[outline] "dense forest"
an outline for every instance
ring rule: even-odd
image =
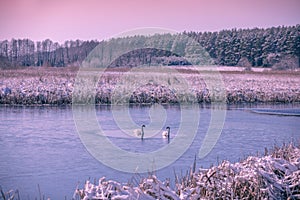
[[[300,59],[300,24],[293,26],[283,26],[267,28],[241,29],[224,30],[217,32],[186,32],[182,33],[192,38],[197,41],[209,55],[211,59],[209,63],[218,65],[229,66],[239,66],[246,67],[248,66],[298,68]],[[79,65],[97,45],[105,45],[109,41],[84,41],[80,40],[72,41],[65,41],[62,45],[49,39],[35,42],[29,39],[11,39],[10,41],[6,40],[0,42],[0,67],[29,66],[54,66],[59,67]],[[166,65],[187,65],[191,64],[184,59],[171,52],[161,50],[145,48],[145,49],[136,50],[120,57],[111,64],[113,66],[131,66],[150,63]],[[126,44],[128,38],[119,38],[114,42]],[[134,36],[138,37],[139,41],[143,41],[146,36]],[[188,52],[188,49],[182,49],[183,52]]]

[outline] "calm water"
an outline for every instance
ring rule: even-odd
[[[39,196],[38,184],[42,194],[53,199],[71,199],[76,186],[82,187],[86,179],[94,180],[104,176],[108,178],[123,182],[128,182],[136,175],[118,171],[104,165],[92,156],[86,149],[79,138],[76,128],[71,107],[0,107],[0,186],[6,191],[10,189],[19,189],[21,197],[25,199],[34,199]],[[271,147],[275,144],[281,145],[283,142],[300,141],[300,117],[295,115],[300,114],[300,105],[248,105],[231,106],[227,109],[225,122],[222,133],[213,150],[203,159],[197,159],[197,166],[207,167],[225,159],[235,162],[244,157],[251,154],[263,153],[265,147]],[[131,152],[151,152],[166,147],[169,143],[160,137],[161,128],[158,132],[152,131],[152,136],[142,141],[127,134],[126,131],[131,129],[130,125],[121,130],[116,122],[109,106],[100,106],[95,108],[98,121],[110,142],[122,149]],[[151,132],[151,123],[164,127],[171,126],[171,142],[175,138],[180,125],[181,111],[191,111],[196,107],[190,106],[165,106],[163,111],[155,107],[141,106],[135,106],[128,108],[133,124],[146,125],[145,131]],[[191,165],[203,142],[211,117],[210,107],[200,107],[200,121],[195,139],[186,152],[171,165],[156,172],[161,179],[174,176],[174,170],[179,174],[186,171]],[[161,112],[162,120],[151,118],[151,112]],[[282,109],[295,114],[294,116],[280,115]],[[271,111],[277,110],[274,116],[261,111]],[[190,119],[197,117],[189,114]],[[107,156],[111,152],[104,152]],[[122,120],[122,117],[117,120]]]

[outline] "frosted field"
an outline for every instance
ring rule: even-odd
[[[254,102],[300,102],[300,73],[297,71],[287,71],[283,72],[271,71],[262,71],[262,69],[255,69],[251,72],[245,72],[236,67],[223,67],[211,68],[205,67],[200,70],[196,70],[191,67],[166,67],[167,70],[160,71],[156,71],[151,68],[146,68],[141,72],[132,71],[128,73],[129,68],[114,68],[102,73],[100,70],[85,72],[88,74],[93,74],[94,78],[91,83],[94,87],[79,88],[85,92],[81,95],[95,95],[95,100],[97,104],[104,104],[115,103],[114,98],[122,99],[119,103],[127,102],[134,103],[197,103],[214,101],[219,92],[225,89],[227,103]],[[33,68],[13,70],[0,70],[0,104],[70,104],[72,101],[72,93],[74,89],[78,68],[66,67],[68,68]],[[223,87],[215,86],[209,89],[207,86],[207,81],[213,80],[216,73],[219,69],[219,74],[224,84]],[[97,74],[102,74],[97,84],[95,83],[98,78]],[[171,72],[167,71],[171,68]]]

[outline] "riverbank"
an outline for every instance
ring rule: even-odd
[[[231,163],[228,161],[223,161],[220,165],[205,169],[200,168],[196,172],[193,168],[185,177],[176,177],[175,184],[175,188],[170,188],[170,181],[161,181],[154,175],[149,175],[149,177],[141,179],[137,186],[133,186],[129,184],[122,184],[118,182],[101,178],[98,183],[92,183],[87,181],[83,189],[77,189],[74,199],[85,199],[89,200],[96,199],[168,199],[176,200],[185,199],[300,199],[300,151],[299,146],[290,145],[285,145],[280,148],[276,147],[271,151],[265,150],[265,156],[260,157],[250,156],[244,160],[236,163]]]
[[[136,103],[209,103],[214,100],[214,92],[209,91],[205,80],[209,79],[213,72],[205,68],[205,70],[198,72],[187,67],[183,68],[176,68],[181,79],[176,78],[175,74],[165,73],[141,73],[139,76],[133,73],[124,75],[127,69],[113,69],[104,73],[101,77],[94,91],[87,92],[95,92],[95,104],[106,104],[115,103],[116,98],[121,99],[125,102]],[[56,105],[71,104],[78,68],[69,67],[63,68],[35,68],[31,68],[10,70],[0,70],[0,104],[21,105],[30,105],[47,104]],[[284,71],[280,72],[268,71],[252,71],[248,72],[235,70],[227,70],[223,67],[219,72],[223,82],[227,103],[240,103],[245,102],[249,103],[260,102],[280,102],[285,103],[300,102],[300,71]],[[152,80],[145,84],[141,84],[141,80]],[[183,87],[184,84],[188,84],[188,86]],[[181,80],[187,81],[185,83]]]

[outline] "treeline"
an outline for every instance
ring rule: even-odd
[[[128,67],[139,66],[149,66],[172,65],[210,65],[214,64],[214,60],[209,55],[204,48],[200,46],[198,42],[182,33],[178,34],[157,34],[149,36],[134,36],[119,38],[114,38],[108,41],[102,41],[89,55],[83,64],[84,66],[99,67],[115,67],[124,66]]]
[[[67,41],[61,44],[54,42],[49,39],[42,41],[34,42],[29,39],[13,39],[9,41],[7,40],[0,42],[0,62],[2,65],[19,66],[51,66],[62,67],[70,65],[79,65],[86,57],[90,52],[93,49],[98,45],[98,41],[84,41],[80,40],[72,41]]]
[[[283,26],[264,29],[260,28],[223,30],[218,32],[185,32],[183,33],[196,40],[206,51],[212,59],[213,64],[228,66],[240,66],[247,67],[251,66],[272,67],[285,67],[294,68],[299,67],[300,55],[300,24],[293,26]],[[67,41],[62,44],[47,39],[43,41],[34,42],[29,39],[12,39],[10,40],[0,41],[0,67],[6,66],[10,67],[15,66],[53,66],[62,67],[72,65],[79,65],[96,46],[100,44],[104,46],[109,42],[105,41],[84,41],[80,40],[72,41]],[[133,51],[122,56],[113,62],[112,66],[133,66],[142,64],[145,65],[152,63],[166,65],[186,65],[191,64],[186,60],[171,52],[147,48]],[[122,38],[114,41],[115,44],[123,45],[127,45],[128,38]],[[145,36],[135,36],[135,41],[141,41],[145,40]],[[157,42],[157,37],[149,36],[151,42],[151,37],[153,37],[153,42]],[[188,49],[181,49],[185,53],[192,51]],[[187,45],[182,48],[188,48]]]
[[[197,40],[206,50],[215,61],[216,65],[233,66],[240,65],[239,61],[243,62],[247,59],[251,66],[256,66],[269,67],[282,61],[285,62],[285,59],[291,59],[299,65],[300,53],[300,26],[299,24],[295,26],[282,26],[263,29],[259,28],[249,29],[239,29],[225,30],[218,32],[198,32],[200,33],[192,32],[185,33]]]

